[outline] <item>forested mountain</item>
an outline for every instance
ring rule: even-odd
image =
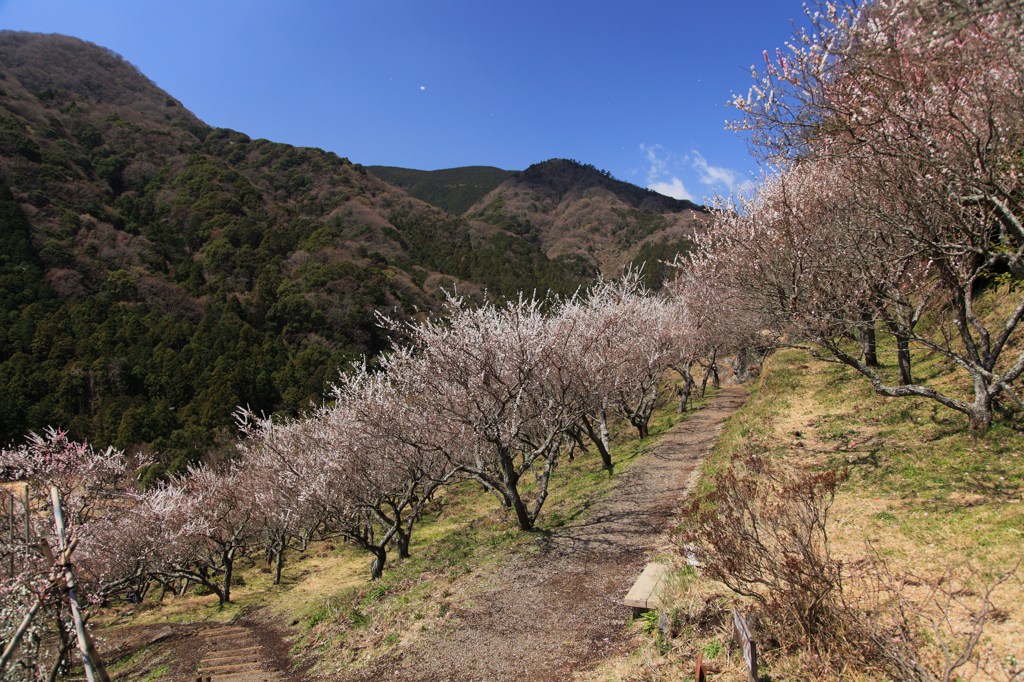
[[[461,215],[486,195],[510,177],[514,176],[516,172],[488,166],[474,166],[428,171],[385,166],[367,166],[368,170],[382,179],[403,189],[413,196],[452,213]]]
[[[707,209],[690,202],[671,198],[616,179],[591,165],[564,159],[552,159],[531,166],[523,171],[507,171],[491,167],[468,167],[429,171],[377,166],[368,167],[370,171],[424,201],[472,220],[482,221],[509,231],[536,245],[550,258],[568,257],[583,266],[613,276],[629,263],[647,263],[649,284],[658,284],[663,272],[659,262],[686,248],[694,232],[707,222]]]
[[[265,412],[295,411],[319,400],[340,366],[383,349],[387,342],[375,324],[375,311],[394,310],[403,315],[435,305],[443,287],[501,298],[521,289],[567,293],[592,280],[598,269],[629,258],[590,258],[552,238],[554,219],[518,203],[523,197],[568,213],[575,200],[586,216],[587,193],[546,194],[527,182],[549,163],[515,175],[489,168],[490,185],[448,200],[451,212],[432,206],[331,152],[251,139],[240,132],[207,126],[120,57],[103,48],[64,36],[0,32],[0,377],[0,443],[11,443],[28,431],[54,424],[96,444],[148,449],[160,454],[153,473],[177,468],[230,439],[233,409],[242,404]],[[663,226],[641,201],[634,207],[639,233],[622,239],[623,249]],[[560,172],[592,172],[586,166],[551,161]]]
[[[685,249],[695,230],[706,222],[706,210],[690,202],[677,200],[618,180],[592,166],[564,159],[554,159],[534,165],[504,181],[467,211],[467,215],[507,229],[538,245],[549,258],[570,257],[578,258],[609,275],[614,275],[630,262],[648,261],[654,267],[658,258],[671,257],[678,249]]]

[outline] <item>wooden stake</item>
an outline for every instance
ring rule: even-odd
[[[756,643],[753,638],[746,620],[738,609],[734,607],[733,612],[734,639],[741,648],[745,660],[748,678],[749,682],[757,682],[758,678],[757,653]]]
[[[15,563],[15,550],[14,546],[15,536],[15,520],[14,507],[15,499],[13,493],[8,493],[9,501],[8,517],[9,521],[9,538],[10,560],[10,564],[9,568],[10,578],[14,578],[16,566]]]
[[[30,494],[28,484],[26,484],[24,488],[24,515],[25,537],[25,541],[26,547],[31,544],[30,506]]]
[[[50,490],[61,553],[64,560],[63,568],[68,597],[75,626],[79,649],[82,657],[83,667],[89,682],[110,682],[110,679],[99,657],[94,645],[85,628],[77,598],[75,583],[70,561],[70,557],[65,550],[68,546],[65,527],[60,502],[59,492],[56,486],[51,486]]]

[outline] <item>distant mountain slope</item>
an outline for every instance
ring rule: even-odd
[[[592,166],[564,159],[553,159],[532,166],[501,183],[466,212],[468,216],[508,229],[536,243],[551,258],[568,255],[583,257],[607,275],[615,274],[626,264],[664,244],[682,248],[707,220],[706,209],[687,201],[681,201],[618,180]]]
[[[496,187],[516,173],[489,166],[475,166],[429,171],[425,171],[385,166],[367,166],[369,171],[388,182],[405,190],[415,197],[454,214],[461,215]]]
[[[554,159],[533,165],[521,172],[480,166],[429,171],[377,166],[367,168],[380,178],[441,209],[510,231],[538,247],[549,258],[569,258],[582,269],[614,276],[627,264],[646,263],[652,285],[665,273],[659,262],[687,248],[693,235],[709,217],[705,208],[688,201],[677,200],[614,178],[592,166],[565,159]]]
[[[375,324],[375,311],[397,309],[401,315],[436,305],[442,286],[503,296],[524,288],[570,292],[593,275],[571,259],[549,259],[535,244],[507,230],[456,216],[424,203],[333,153],[252,139],[239,132],[208,127],[116,54],[71,37],[0,31],[0,243],[0,384],[0,445],[51,424],[103,445],[150,448],[160,453],[160,467],[180,467],[210,447],[230,442],[233,409],[241,403],[263,411],[292,411],[319,400],[338,368],[366,353],[373,356],[388,344]]]

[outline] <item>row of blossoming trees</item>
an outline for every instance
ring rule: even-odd
[[[328,402],[299,418],[278,420],[239,409],[239,456],[222,470],[200,467],[145,492],[132,488],[130,468],[119,452],[94,450],[55,431],[0,453],[0,477],[28,482],[32,495],[29,537],[12,539],[3,550],[17,565],[3,585],[3,642],[9,642],[19,614],[40,601],[68,651],[74,645],[51,566],[34,544],[53,535],[45,497],[50,484],[61,488],[69,524],[78,543],[74,559],[81,589],[97,604],[115,596],[140,601],[153,589],[179,591],[201,584],[223,603],[230,600],[236,562],[245,555],[269,560],[279,581],[286,556],[316,539],[343,538],[372,554],[371,577],[380,577],[391,550],[407,557],[414,528],[431,496],[447,483],[471,478],[490,491],[524,531],[535,527],[562,456],[581,446],[596,451],[610,473],[609,419],[620,418],[644,438],[668,370],[675,367],[683,377],[684,401],[695,383],[690,373],[695,363],[742,340],[733,332],[723,335],[714,301],[707,291],[693,287],[694,297],[649,294],[633,274],[562,302],[522,298],[504,305],[474,305],[451,299],[443,316],[414,323],[388,322],[397,347],[372,371],[364,365],[342,375]]]
[[[412,532],[432,494],[452,481],[473,479],[490,491],[524,531],[535,527],[560,460],[570,448],[589,443],[611,471],[607,420],[618,414],[645,436],[663,376],[671,368],[681,375],[683,406],[695,383],[691,370],[699,358],[712,365],[718,352],[742,353],[776,334],[813,342],[820,357],[848,365],[867,378],[881,395],[930,398],[964,414],[976,432],[989,429],[995,409],[1021,403],[1015,387],[1024,369],[1018,330],[1024,311],[1024,225],[1024,15],[1020,0],[877,0],[862,7],[822,6],[786,52],[769,57],[750,94],[735,101],[754,148],[773,168],[750,196],[723,207],[665,297],[648,295],[631,276],[560,303],[523,299],[499,307],[452,300],[444,317],[408,325],[391,323],[397,347],[374,372],[362,367],[340,378],[329,403],[296,420],[275,420],[240,410],[240,456],[225,470],[199,468],[147,492],[132,489],[127,465],[119,453],[95,451],[54,432],[0,454],[0,478],[27,481],[35,499],[24,532],[0,537],[7,567],[0,589],[4,674],[14,630],[33,607],[46,615],[61,650],[74,646],[59,590],[60,572],[39,548],[40,539],[56,547],[44,497],[50,484],[59,487],[77,548],[74,558],[85,592],[97,602],[126,592],[141,600],[150,589],[181,590],[198,583],[228,602],[236,561],[261,552],[275,565],[278,580],[287,555],[314,539],[341,537],[372,553],[372,577],[380,576],[391,549],[407,555]],[[928,382],[917,362],[937,358],[966,378],[964,391]],[[22,667],[36,671],[42,629],[23,632]],[[889,335],[896,362],[880,366],[877,334]]]
[[[1014,384],[1024,372],[1024,353],[1016,336],[1024,311],[1024,183],[1024,5],[1013,0],[878,0],[857,5],[823,3],[784,51],[768,55],[751,91],[732,102],[742,115],[733,127],[745,132],[769,171],[752,194],[721,208],[697,258],[695,277],[716,283],[734,307],[763,316],[767,325],[796,339],[814,341],[819,357],[848,365],[868,379],[881,396],[930,398],[966,416],[974,432],[988,431],[996,407],[1015,409],[1022,404]],[[957,387],[930,381],[936,362],[965,378]],[[887,335],[896,360],[885,369],[878,360],[877,334]],[[981,296],[985,290],[998,291],[998,301]]]

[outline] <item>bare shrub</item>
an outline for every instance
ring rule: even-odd
[[[846,477],[842,472],[788,468],[757,455],[733,461],[730,467],[713,477],[713,490],[685,507],[681,540],[682,550],[700,565],[702,574],[759,603],[761,635],[787,649],[808,653],[801,663],[817,678],[843,674],[853,660],[862,670],[882,672],[892,679],[919,682],[947,682],[959,678],[967,668],[992,680],[1024,681],[1024,671],[1013,656],[1002,660],[991,651],[979,651],[985,626],[1005,613],[993,605],[992,594],[1016,573],[1020,563],[987,579],[978,568],[946,567],[936,575],[922,576],[895,570],[892,563],[871,546],[865,559],[845,565],[831,555],[827,520],[837,489]]]
[[[1010,570],[987,579],[976,569],[957,570],[947,569],[938,577],[926,577],[908,573],[898,573],[872,548],[872,558],[863,577],[866,603],[849,611],[859,622],[858,630],[863,638],[861,648],[870,653],[894,679],[922,682],[947,682],[961,677],[958,671],[968,666],[992,679],[1014,681],[1024,679],[1024,670],[1014,669],[1015,661],[991,660],[991,656],[975,656],[987,621],[998,619],[1000,612],[992,602],[992,593],[1016,573],[1021,560]]]
[[[820,634],[834,630],[840,610],[843,572],[842,563],[832,557],[827,529],[828,513],[844,475],[835,471],[820,472],[785,469],[761,456],[752,456],[733,462],[732,466],[715,476],[713,491],[691,503],[685,510],[681,542],[701,566],[705,575],[724,584],[736,593],[752,598],[760,604],[780,641],[820,643]]]

